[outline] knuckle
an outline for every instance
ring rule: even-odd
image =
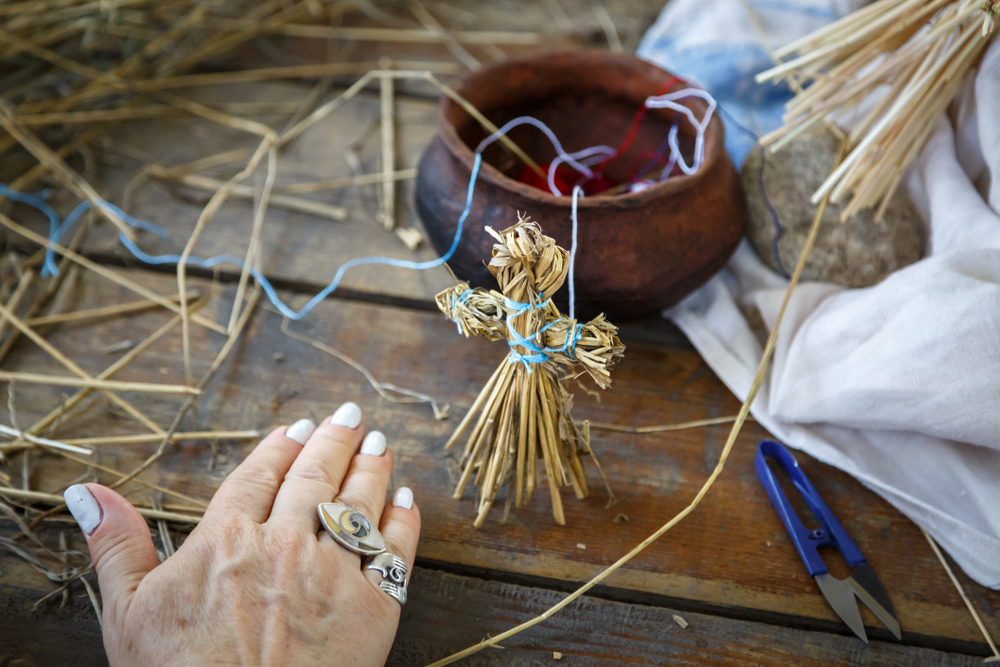
[[[333,481],[330,472],[316,461],[311,459],[305,459],[297,462],[286,476],[286,480],[292,480],[323,484],[329,487],[333,490],[336,490],[336,486]]]
[[[300,531],[285,525],[277,525],[268,531],[267,543],[270,550],[274,553],[284,558],[291,556],[293,557],[303,551],[307,546],[307,542],[306,537],[313,539],[313,535],[305,535]]]
[[[381,456],[357,455],[352,462],[352,472],[357,471],[379,476],[383,477],[387,477],[391,474],[393,467],[393,460],[391,452],[387,449]]]
[[[221,517],[213,528],[213,539],[226,544],[234,543],[240,541],[244,536],[247,531],[249,522],[243,514],[234,512],[225,514]]]
[[[277,472],[273,467],[265,464],[253,462],[244,462],[230,475],[230,479],[235,483],[242,485],[249,485],[262,487],[273,490],[279,486],[282,481]]]
[[[207,562],[219,557],[226,557],[240,552],[259,539],[260,525],[241,513],[227,511],[215,515],[200,524],[184,544],[189,545]]]
[[[374,480],[362,477],[357,479],[352,479],[350,484],[345,486],[344,491],[337,497],[341,502],[360,510],[375,523],[379,523],[379,514],[375,511],[381,506],[380,501],[385,498],[378,498],[377,485]]]
[[[108,537],[100,542],[96,549],[92,549],[92,560],[97,571],[112,570],[126,557],[128,549],[132,536],[126,533],[120,533]]]
[[[325,446],[350,451],[354,451],[361,442],[362,428],[351,430],[337,426],[333,426],[328,420],[324,420],[315,433],[325,442]]]
[[[411,569],[415,559],[421,527],[419,514],[408,512],[394,512],[389,515],[389,520],[383,532],[391,551],[402,558],[407,564]]]

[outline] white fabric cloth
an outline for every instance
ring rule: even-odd
[[[796,288],[781,326],[769,375],[751,409],[755,418],[780,440],[851,474],[929,532],[973,579],[990,588],[1000,588],[1000,214],[1000,126],[996,122],[1000,101],[1000,40],[992,45],[974,82],[961,94],[954,123],[943,117],[907,178],[911,195],[931,227],[928,257],[865,289],[847,289],[824,283],[802,283]],[[743,312],[755,307],[770,331],[782,302],[788,281],[765,266],[744,240],[725,270],[665,314],[681,328],[712,368],[737,396],[745,399],[762,354],[764,332],[753,331]],[[707,11],[702,0],[673,0],[644,41],[641,55],[683,74],[682,63],[653,48],[658,30],[719,34],[707,17],[745,11],[742,0],[711,0],[720,7]],[[666,20],[696,6],[703,17],[679,26]],[[760,39],[760,33],[745,27],[743,37]],[[727,27],[725,41],[734,41]]]

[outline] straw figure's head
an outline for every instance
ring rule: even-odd
[[[558,246],[552,238],[544,235],[539,225],[520,215],[517,224],[498,233],[487,226],[486,231],[496,239],[488,268],[495,277],[504,295],[513,298],[511,294],[523,291],[531,295],[549,297],[562,287],[569,270],[569,252]]]

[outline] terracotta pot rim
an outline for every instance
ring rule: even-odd
[[[698,171],[692,175],[683,174],[658,183],[639,192],[607,196],[581,197],[577,204],[581,208],[594,208],[615,204],[628,207],[645,205],[663,197],[679,193],[693,187],[706,177],[724,153],[724,129],[717,111],[711,119],[705,133],[706,157]],[[555,60],[570,57],[597,65],[615,63],[636,70],[656,71],[673,77],[670,72],[638,57],[595,50],[575,50],[554,52],[507,60],[464,74],[453,88],[468,100],[467,92],[472,82],[484,76],[495,77],[495,73],[506,68],[528,65],[542,67],[548,66]],[[508,177],[486,162],[480,165],[479,179],[485,179],[492,184],[514,194],[551,206],[572,207],[572,197],[568,195],[557,196]],[[473,151],[458,135],[456,128],[448,120],[449,111],[456,109],[467,114],[451,98],[444,96],[439,106],[438,117],[438,132],[451,155],[460,160],[471,173],[475,158]]]

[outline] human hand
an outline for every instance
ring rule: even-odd
[[[383,508],[394,459],[381,432],[364,433],[359,406],[347,402],[317,428],[308,419],[274,431],[228,476],[210,503],[203,520],[171,558],[159,565],[148,526],[136,509],[117,493],[99,484],[75,485],[65,492],[67,504],[87,538],[102,593],[104,642],[111,667],[231,665],[294,665],[383,666],[392,644],[400,613],[400,604],[379,588],[380,574],[362,570],[361,557],[340,546],[320,527],[317,505],[336,499],[360,511],[378,525],[389,549],[412,569],[421,521],[409,488],[397,489],[391,506]]]

